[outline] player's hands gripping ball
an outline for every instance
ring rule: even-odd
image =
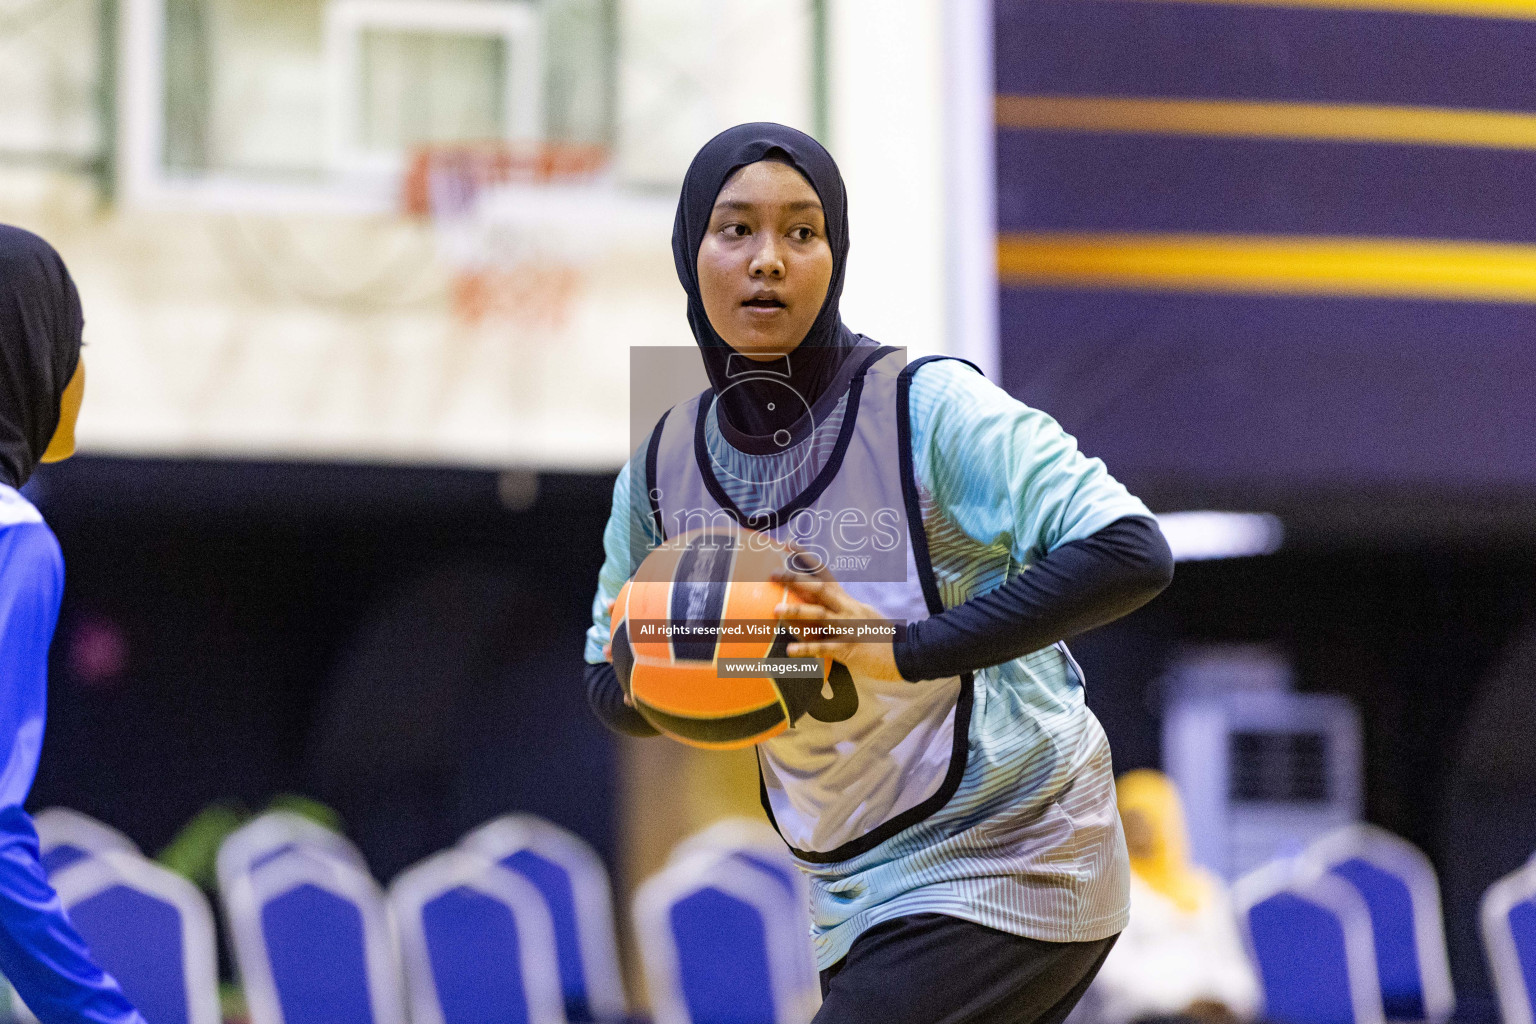
[[[773,574],[773,579],[786,584],[793,599],[780,604],[773,611],[786,623],[803,627],[796,630],[801,638],[788,645],[786,653],[792,657],[817,657],[840,662],[857,676],[875,681],[904,681],[894,660],[894,647],[891,641],[849,640],[819,635],[814,627],[837,621],[854,622],[885,621],[885,616],[877,609],[852,597],[824,565],[815,572],[800,571],[793,567],[805,559],[791,559],[785,568]]]
[[[839,585],[834,592],[810,584],[820,581],[779,578],[796,550],[762,534],[732,529],[702,529],[682,535],[653,550],[619,594],[610,615],[612,642],[607,652],[629,703],[656,729],[685,744],[710,749],[731,749],[756,744],[803,723],[844,721],[857,712],[859,695],[847,668],[823,657],[818,677],[745,672],[734,673],[723,664],[726,660],[768,661],[795,656],[788,648],[799,642],[783,609],[847,596]],[[890,644],[845,645],[858,663],[881,670],[882,660],[854,647],[890,648]],[[836,608],[878,619],[873,609],[843,599]],[[803,581],[811,594],[827,596],[800,597],[797,587]],[[894,661],[887,656],[885,671],[894,673]],[[807,620],[825,618],[813,611]]]

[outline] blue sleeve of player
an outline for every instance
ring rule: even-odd
[[[113,979],[92,962],[84,941],[70,923],[41,866],[37,833],[23,806],[37,769],[45,721],[47,656],[58,614],[63,582],[62,556],[51,532],[42,522],[24,522],[0,527],[0,745],[6,761],[0,780],[0,968],[42,1024],[144,1024]]]

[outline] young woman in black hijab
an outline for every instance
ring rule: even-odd
[[[720,134],[700,151],[686,175],[673,234],[674,258],[712,388],[666,414],[617,480],[587,648],[589,700],[608,726],[636,736],[655,732],[626,702],[609,660],[608,608],[649,548],[699,522],[727,520],[800,544],[810,563],[780,574],[808,604],[778,607],[783,618],[803,622],[887,619],[911,624],[896,641],[836,642],[802,637],[787,653],[833,659],[847,670],[852,692],[789,701],[791,728],[757,745],[764,809],[811,881],[813,938],[825,997],[816,1021],[894,1024],[1053,1024],[1073,1007],[1127,920],[1128,866],[1104,734],[1082,701],[1082,677],[1061,640],[1138,608],[1168,584],[1172,559],[1150,513],[1047,416],[1014,400],[961,360],[934,357],[905,365],[900,353],[848,331],[837,312],[849,243],[846,197],[835,163],[818,142],[783,125],[747,124]]]
[[[36,831],[23,806],[37,769],[45,720],[47,654],[56,623],[63,584],[63,563],[58,543],[38,512],[19,491],[39,462],[56,461],[73,454],[75,421],[83,395],[84,371],[80,356],[83,321],[78,294],[62,259],[43,239],[19,229],[0,224],[0,746],[7,765],[0,779],[0,969],[42,1024],[144,1024],[115,982],[92,962],[84,943],[65,915],[41,865]]]

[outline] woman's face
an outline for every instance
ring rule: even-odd
[[[826,233],[824,212],[816,192],[794,167],[776,161],[760,161],[741,168],[730,177],[718,195],[698,254],[697,271],[703,306],[713,328],[733,350],[763,361],[789,352],[799,345],[820,313],[833,273],[833,255]]]

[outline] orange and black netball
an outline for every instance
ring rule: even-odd
[[[768,675],[720,676],[718,660],[782,657],[792,637],[773,610],[778,603],[800,601],[783,583],[770,581],[771,574],[783,567],[793,551],[763,534],[716,528],[691,531],[653,550],[618,595],[612,614],[612,657],[617,676],[637,711],[659,731],[690,746],[722,750],[748,747],[778,735],[790,726],[791,713],[777,679]]]

